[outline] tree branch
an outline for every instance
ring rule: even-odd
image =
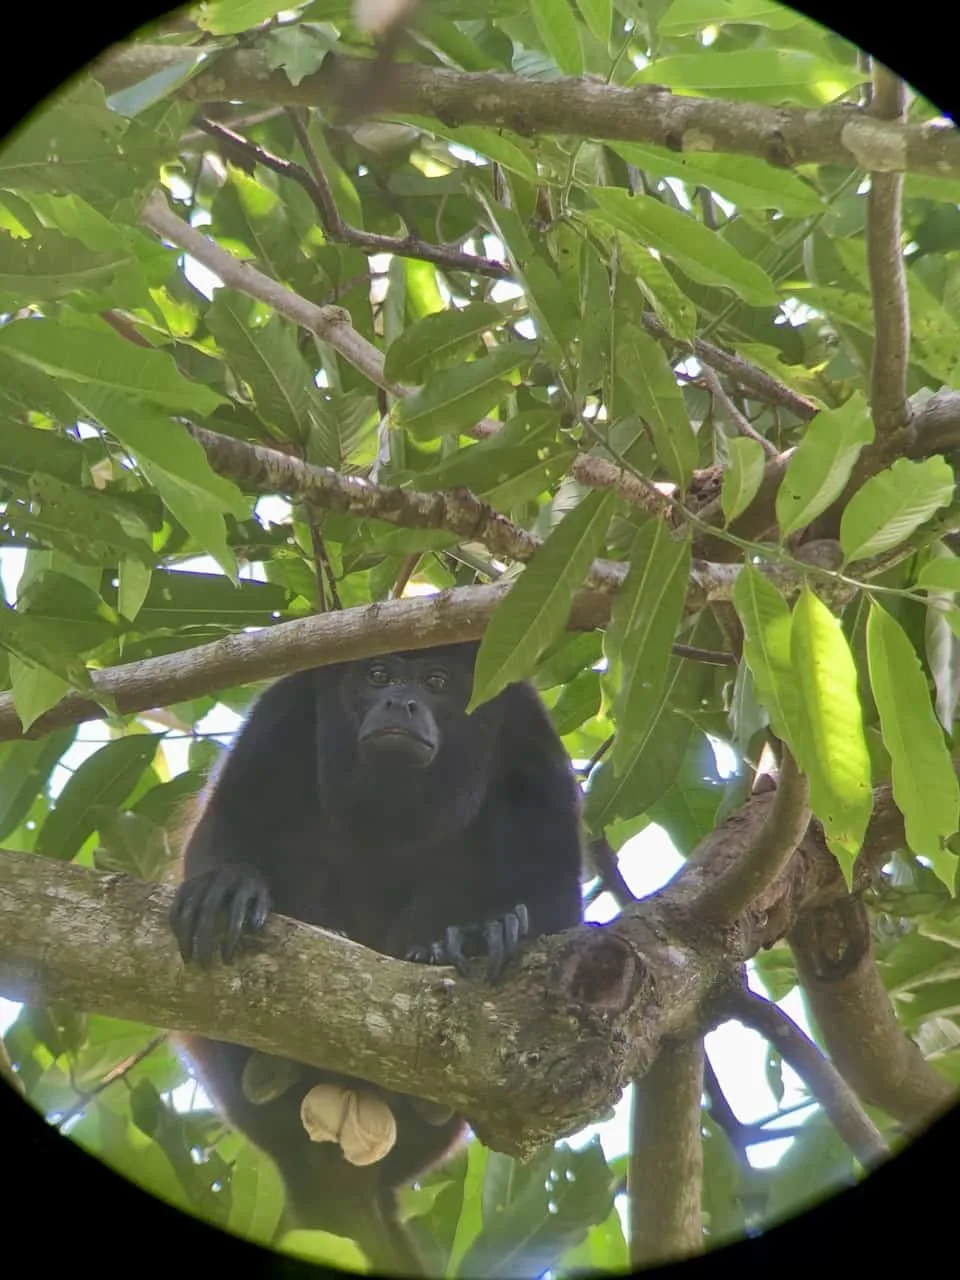
[[[904,174],[895,172],[872,172],[867,200],[866,242],[875,334],[871,375],[871,409],[878,436],[885,437],[906,428],[910,420],[906,378],[910,347],[910,322],[907,283],[903,258],[902,203]],[[904,83],[883,67],[875,66],[871,114],[878,119],[900,121],[905,119],[907,95]]]
[[[587,78],[558,77],[547,82],[501,72],[471,73],[408,62],[393,65],[381,110],[431,117],[450,125],[481,124],[527,136],[560,134],[604,139],[654,143],[678,152],[706,151],[755,156],[779,167],[813,164],[851,166],[875,172],[912,172],[947,178],[960,177],[960,133],[945,121],[908,125],[871,118],[855,106],[843,105],[814,110],[672,94],[662,86],[622,87]],[[178,96],[196,102],[233,100],[290,106],[323,106],[354,99],[369,76],[369,61],[329,57],[319,71],[293,84],[282,69],[271,70],[265,54],[252,48],[217,52],[209,67],[181,85]],[[182,61],[183,49],[140,44],[112,49],[93,65],[92,72],[110,95]]]
[[[745,988],[731,1005],[731,1012],[738,1021],[757,1031],[774,1046],[797,1073],[817,1100],[861,1165],[868,1170],[889,1156],[889,1149],[881,1133],[863,1110],[853,1092],[838,1071],[796,1023],[776,1005]]]
[[[635,1269],[657,1266],[704,1250],[702,1215],[703,1145],[701,1134],[701,1106],[704,1054],[700,1035],[664,1041],[653,1065],[644,1078],[634,1085],[628,1182],[630,1210],[630,1264]]]
[[[710,394],[721,406],[734,427],[742,434],[758,442],[766,453],[776,459],[779,455],[779,451],[774,443],[758,432],[740,411],[727,394],[715,372],[711,367],[705,365],[703,369],[703,380]]]
[[[204,133],[223,143],[228,158],[233,154],[241,154],[271,170],[298,183],[314,201],[327,241],[354,247],[371,254],[389,253],[430,262],[448,271],[460,271],[500,279],[508,277],[511,269],[504,263],[446,246],[425,242],[415,235],[390,236],[362,231],[347,224],[339,213],[332,191],[309,143],[309,137],[295,110],[290,108],[291,122],[305,152],[311,160],[311,171],[298,164],[270,152],[223,125],[203,117],[198,118],[197,125]]]
[[[810,820],[808,784],[788,749],[784,746],[777,788],[767,819],[756,833],[750,844],[720,877],[710,882],[692,906],[693,910],[712,920],[727,922],[735,920],[777,879],[805,836]]]

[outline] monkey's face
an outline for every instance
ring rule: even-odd
[[[389,655],[354,665],[343,690],[347,707],[356,728],[358,753],[364,768],[423,771],[431,766],[442,748],[467,722],[466,712],[472,681],[475,646],[461,646]]]

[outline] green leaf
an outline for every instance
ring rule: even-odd
[[[313,377],[298,347],[296,327],[279,316],[272,317],[267,324],[257,327],[250,324],[251,300],[221,289],[206,314],[207,324],[226,356],[232,371],[250,387],[259,415],[277,438],[306,442],[314,425],[313,402]]]
[[[841,520],[840,541],[847,562],[863,559],[880,553],[902,543],[939,508],[950,503],[954,493],[953,470],[941,456],[934,456],[919,462],[900,458],[889,468],[870,478],[847,504]]]
[[[509,1277],[513,1280],[533,1280],[558,1264],[559,1258],[584,1239],[590,1227],[606,1221],[612,1209],[616,1180],[605,1160],[598,1138],[577,1152],[564,1145],[543,1152],[520,1192],[489,1222],[484,1222],[482,1230],[461,1259],[454,1274],[464,1277]]]
[[[597,672],[589,671],[582,673],[566,685],[550,712],[550,715],[557,733],[562,737],[573,732],[587,720],[595,716],[600,710],[602,699],[600,677]]]
[[[481,302],[464,307],[435,312],[413,322],[397,336],[387,349],[384,371],[387,378],[411,382],[418,382],[426,371],[442,367],[459,355],[473,353],[482,334],[502,324],[509,310],[507,306],[490,302]]]
[[[960,559],[953,555],[929,560],[921,569],[917,578],[917,586],[933,591],[952,592],[960,591]]]
[[[133,558],[127,557],[120,560],[118,568],[118,590],[117,607],[121,615],[129,621],[135,620],[146,597],[152,577],[152,568]]]
[[[728,288],[749,303],[759,306],[775,304],[779,295],[770,277],[760,266],[743,256],[715,231],[709,229],[687,213],[673,209],[652,197],[630,195],[626,190],[618,188],[589,187],[589,192],[598,208],[580,215],[588,225],[606,225],[644,246],[651,247],[671,259],[699,283]]]
[[[146,565],[152,565],[155,557],[151,544],[143,538],[131,536],[114,513],[122,510],[106,495],[65,484],[56,478],[41,474],[33,474],[28,485],[34,514],[31,519],[34,526],[55,528],[75,539],[79,547],[92,557],[94,563],[113,564],[122,555],[133,558]],[[124,513],[130,526],[134,523],[129,513]],[[141,525],[145,535],[146,527]]]
[[[129,250],[95,251],[81,246],[73,239],[51,229],[27,239],[16,239],[0,233],[0,296],[23,304],[27,300],[38,302],[59,299],[77,290],[106,289],[120,266],[131,261],[133,257]]]
[[[47,711],[57,704],[70,689],[70,683],[49,669],[24,662],[12,652],[9,656],[9,668],[11,691],[16,709],[23,731],[27,732],[33,723]]]
[[[583,53],[578,25],[567,0],[530,0],[530,10],[534,23],[547,51],[562,72],[571,76],[583,75]]]
[[[588,28],[598,41],[606,46],[610,40],[613,5],[611,0],[577,0],[577,6]]]
[[[0,428],[0,471],[13,472],[18,481],[39,472],[54,476],[65,483],[79,485],[83,474],[85,455],[82,445],[54,431],[25,426],[4,415]]]
[[[871,768],[858,692],[855,662],[839,622],[810,589],[803,589],[793,613],[791,652],[809,747],[801,766],[809,779],[811,808],[823,825],[828,845],[837,857],[848,883],[851,882],[853,861],[860,848],[872,810]]]
[[[73,741],[76,730],[71,728],[41,739],[7,742],[0,745],[0,840],[6,840],[20,825],[27,816],[37,796],[43,792],[58,761]]]
[[[914,648],[900,624],[889,613],[873,602],[867,624],[867,646],[871,686],[880,716],[884,743],[891,756],[891,778],[894,798],[904,817],[908,844],[914,852],[929,857],[935,872],[952,892],[957,868],[955,856],[944,849],[944,840],[954,834],[960,825],[960,786],[943,733],[932,708],[927,681]]]
[[[615,602],[606,645],[615,670],[620,676],[616,715],[617,735],[614,751],[614,766],[617,770],[627,761],[632,747],[646,736],[666,679],[673,640],[682,616],[690,569],[690,538],[676,538],[664,520],[650,519],[639,530],[630,551],[630,569]]]
[[[536,165],[531,155],[532,144],[515,140],[500,130],[472,125],[456,126],[443,124],[433,117],[391,113],[392,118],[413,125],[429,135],[433,135],[469,149],[510,171],[518,174],[529,181],[535,182],[538,175]]]
[[[723,473],[721,504],[726,523],[730,525],[752,502],[758,491],[763,479],[766,462],[766,453],[758,441],[743,436],[725,441],[729,462]]]
[[[14,321],[0,328],[0,351],[53,377],[129,393],[137,400],[152,401],[174,411],[206,416],[224,402],[224,398],[204,385],[190,381],[181,374],[171,356],[163,351],[145,349],[128,342],[103,321],[102,328],[82,328],[65,325],[51,319],[28,319]]]
[[[58,676],[73,688],[85,693],[92,693],[93,687],[89,673],[81,658],[69,646],[64,636],[39,620],[30,617],[0,602],[0,647],[26,664],[42,667]]]
[[[648,424],[653,437],[660,463],[682,491],[686,486],[699,457],[697,438],[693,431],[682,395],[670,363],[659,343],[634,325],[628,324],[619,333],[616,343],[616,373],[627,384],[633,396],[632,410]]]
[[[874,439],[874,429],[867,405],[860,393],[855,393],[840,409],[821,411],[808,425],[796,451],[789,463],[776,497],[776,511],[782,539],[807,526],[842,493],[862,448]]]
[[[198,26],[214,35],[226,35],[244,32],[273,18],[286,7],[282,0],[208,0],[197,12],[196,21]]]
[[[471,427],[501,400],[512,387],[504,375],[527,364],[533,357],[533,343],[506,343],[480,359],[432,374],[422,387],[396,403],[393,413],[396,423],[408,430],[416,440],[428,440]]]
[[[744,629],[744,656],[754,680],[756,698],[767,712],[774,732],[789,745],[801,769],[807,754],[804,727],[791,655],[792,618],[786,600],[772,583],[752,565],[746,564],[740,570],[734,588],[734,604]]]
[[[765,48],[732,50],[728,52],[709,51],[656,58],[632,77],[629,83],[664,84],[677,91],[780,105],[789,101],[805,106],[818,107],[834,100],[863,81],[866,74],[858,67],[832,61],[805,50]]]
[[[65,861],[72,859],[98,825],[98,807],[115,808],[127,798],[154,759],[162,734],[134,734],[111,741],[102,747],[80,765],[61,792],[52,811],[40,831],[36,846],[37,853]]]
[[[793,171],[774,167],[758,157],[690,152],[673,152],[658,146],[613,142],[610,147],[624,159],[653,177],[672,177],[684,181],[689,187],[704,186],[744,209],[779,209],[789,216],[803,217],[821,212],[824,206],[822,198],[813,185]]]
[[[615,495],[597,490],[587,495],[552,531],[494,613],[486,631],[478,655],[470,710],[491,698],[508,685],[532,674],[541,653],[560,635],[569,616],[572,593],[581,586],[594,559],[602,547],[607,528],[617,505]]]

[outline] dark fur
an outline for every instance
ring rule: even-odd
[[[530,936],[563,930],[581,920],[579,793],[568,759],[533,688],[515,684],[467,717],[465,711],[477,645],[460,645],[390,657],[419,679],[406,706],[413,710],[422,698],[425,719],[438,730],[439,748],[430,767],[414,769],[391,753],[371,764],[356,747],[361,724],[376,696],[366,684],[371,662],[347,663],[297,674],[277,682],[258,700],[214,782],[186,847],[184,882],[173,914],[184,955],[197,954],[176,914],[190,898],[202,903],[206,882],[235,870],[243,884],[266,883],[274,911],[340,932],[383,953],[401,958],[434,945],[434,959],[447,960],[442,944],[448,927],[504,918],[519,903],[528,909]],[[213,1099],[235,1126],[275,1159],[286,1184],[290,1210],[298,1224],[352,1235],[372,1256],[375,1265],[388,1266],[400,1256],[388,1241],[396,1232],[392,1191],[443,1159],[465,1135],[461,1118],[430,1124],[406,1097],[363,1085],[388,1100],[398,1123],[398,1143],[381,1163],[365,1167],[350,1166],[334,1143],[311,1143],[300,1122],[300,1101],[315,1082],[342,1078],[305,1066],[299,1081],[276,1101],[253,1106],[239,1083],[249,1049],[190,1036],[187,1049]],[[223,935],[223,918],[207,914],[201,959],[208,960]],[[433,664],[442,662],[454,676],[442,695],[423,685]]]

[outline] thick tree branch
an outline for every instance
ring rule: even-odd
[[[730,1009],[737,1020],[757,1031],[776,1048],[784,1059],[797,1073],[828,1116],[861,1165],[868,1170],[889,1155],[889,1149],[884,1139],[834,1065],[823,1056],[816,1045],[793,1020],[776,1005],[747,990],[743,990]]]
[[[903,237],[901,212],[904,174],[895,172],[873,172],[867,200],[867,253],[875,331],[871,380],[871,409],[878,437],[905,430],[910,420],[906,378],[910,347],[910,322],[907,283],[903,254]],[[901,121],[905,118],[907,95],[904,83],[883,67],[876,66],[871,113],[877,119]]]
[[[812,1012],[832,1060],[846,1081],[866,1103],[877,1106],[914,1132],[957,1099],[954,1086],[926,1061],[917,1045],[903,1032],[876,965],[866,910],[859,897],[842,897],[827,905],[800,915],[788,936],[797,971]]]
[[[661,86],[621,87],[591,79],[557,78],[547,82],[499,72],[470,73],[412,63],[394,64],[381,110],[439,119],[447,125],[482,124],[528,136],[556,134],[653,143],[678,151],[707,151],[756,156],[780,167],[813,164],[852,166],[875,172],[907,171],[949,178],[960,177],[960,133],[944,121],[910,125],[873,119],[857,108],[843,105],[816,110],[675,95]],[[265,54],[251,48],[219,53],[205,70],[182,85],[178,95],[196,102],[233,100],[295,106],[324,106],[352,100],[369,77],[369,61],[328,58],[321,70],[293,85],[283,69],[271,70]],[[183,49],[140,44],[112,49],[91,70],[111,94],[183,61]]]
[[[628,1182],[630,1210],[630,1266],[639,1269],[663,1264],[702,1251],[704,1245],[702,1217],[703,1145],[701,1134],[701,1104],[704,1056],[702,1038],[697,1034],[664,1041],[650,1071],[634,1085]]]
[[[706,917],[723,923],[735,920],[777,879],[804,838],[810,821],[809,790],[806,779],[797,767],[790,752],[784,747],[776,792],[767,818],[747,847],[723,874],[709,884],[695,904],[695,908]]]
[[[380,955],[346,939],[279,916],[272,916],[253,954],[207,972],[182,967],[167,919],[172,889],[32,855],[0,851],[0,991],[10,998],[36,1004],[58,998],[77,1008],[213,1036],[366,1079],[462,1109],[483,1141],[500,1150],[523,1156],[556,1137],[574,1132],[613,1103],[628,1082],[646,1073],[663,1039],[698,1021],[698,1010],[725,963],[720,941],[692,940],[654,898],[634,908],[635,916],[604,928],[586,926],[536,942],[496,989],[480,981],[458,980],[451,969],[408,964]]]

